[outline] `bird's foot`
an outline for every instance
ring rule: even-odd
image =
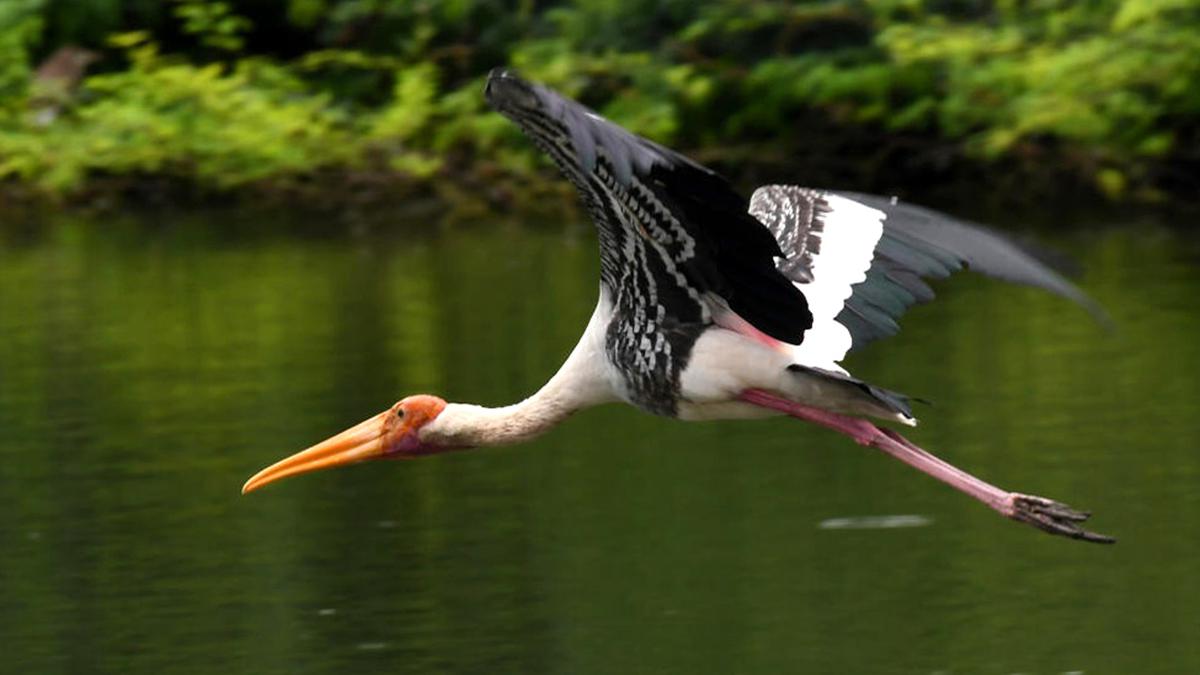
[[[1048,533],[1096,543],[1111,544],[1117,542],[1115,538],[1085,530],[1079,525],[1090,517],[1091,513],[1078,511],[1062,503],[1041,497],[1011,492],[998,510],[1008,518],[1031,525]]]

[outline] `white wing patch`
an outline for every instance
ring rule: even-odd
[[[873,259],[875,248],[883,233],[884,213],[841,196],[825,193],[822,197],[830,209],[821,216],[822,223],[819,252],[812,254],[811,281],[796,284],[805,295],[813,318],[813,325],[805,334],[802,344],[794,348],[793,359],[800,364],[844,372],[837,364],[848,352],[853,344],[849,330],[835,320],[852,294],[852,286],[863,281]]]

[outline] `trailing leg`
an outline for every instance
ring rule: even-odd
[[[1116,539],[1082,529],[1079,524],[1088,518],[1090,514],[1077,511],[1063,504],[1045,498],[1009,492],[988,483],[946,462],[912,443],[894,431],[880,428],[865,420],[846,416],[794,402],[762,390],[750,389],[740,394],[740,400],[780,412],[848,435],[859,444],[874,447],[977,499],[1008,518],[1031,525],[1049,533],[1097,543],[1113,543]]]

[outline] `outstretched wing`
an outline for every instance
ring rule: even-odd
[[[1105,314],[1090,298],[1037,257],[1035,253],[995,231],[924,208],[883,197],[847,192],[832,192],[794,186],[771,185],[759,188],[752,196],[750,210],[775,235],[787,257],[777,265],[806,294],[815,320],[796,353],[798,362],[826,367],[843,359],[847,352],[899,331],[897,320],[911,305],[932,300],[935,295],[924,279],[945,277],[965,267],[1007,281],[1040,287],[1079,303],[1104,322]]]
[[[799,343],[812,322],[804,295],[775,267],[775,260],[784,255],[774,237],[747,211],[747,202],[721,176],[675,152],[622,129],[579,104],[507,71],[495,70],[489,76],[485,93],[491,106],[514,121],[554,162],[579,191],[582,201],[600,230],[602,282],[616,298],[618,310],[627,314],[634,332],[654,338],[649,328],[666,325],[710,323],[714,295],[761,332],[784,342]]]

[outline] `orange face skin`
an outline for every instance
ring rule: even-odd
[[[438,448],[427,446],[420,441],[419,430],[438,416],[447,405],[446,401],[436,396],[420,394],[407,397],[398,402],[385,414],[381,434],[383,457],[402,459],[438,452]]]
[[[408,458],[435,453],[448,449],[423,443],[420,438],[420,429],[435,419],[446,407],[446,402],[439,397],[427,395],[415,395],[403,399],[388,410],[372,417],[318,444],[284,459],[262,470],[249,479],[241,489],[244,494],[283,478],[342,465],[383,458]]]

